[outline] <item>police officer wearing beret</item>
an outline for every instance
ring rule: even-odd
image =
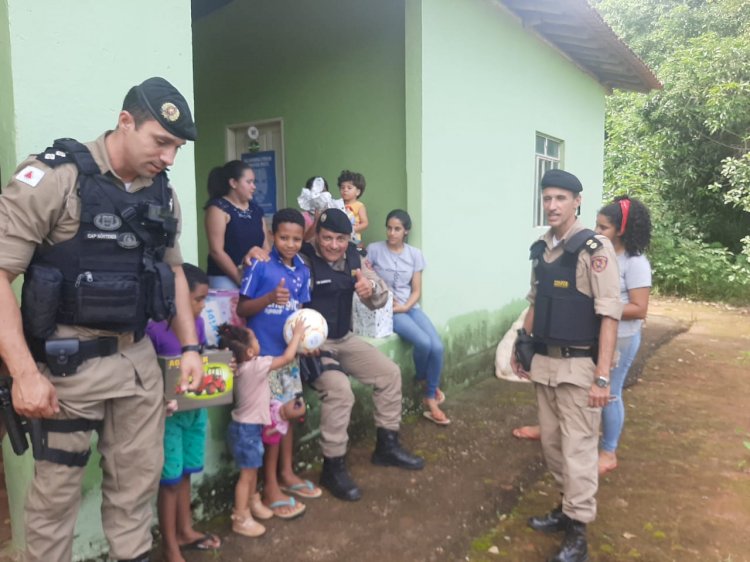
[[[16,412],[33,420],[35,470],[25,506],[27,561],[71,561],[74,530],[92,431],[97,431],[102,471],[102,525],[114,560],[148,561],[151,547],[152,499],[157,490],[163,462],[162,443],[164,417],[162,376],[152,345],[144,333],[147,320],[174,317],[172,324],[182,343],[182,388],[201,383],[202,367],[177,238],[180,218],[178,202],[165,174],[180,147],[197,136],[187,100],[164,78],[151,78],[127,92],[115,129],[84,145],[71,139],[58,139],[51,148],[22,162],[0,197],[0,319],[0,354],[13,377],[12,398]],[[20,273],[24,275],[21,310],[9,285]]]
[[[609,393],[609,377],[616,343],[617,327],[622,307],[619,297],[619,276],[616,256],[610,241],[583,227],[576,215],[581,201],[582,184],[575,176],[562,170],[549,170],[541,181],[543,209],[550,228],[531,248],[533,264],[531,289],[527,297],[530,304],[512,359],[513,372],[533,380],[537,397],[542,447],[546,462],[561,492],[562,502],[547,515],[529,518],[529,526],[541,532],[565,532],[565,537],[559,552],[550,561],[555,562],[582,562],[587,560],[586,524],[595,519],[598,478],[598,440],[601,408],[607,404]]]
[[[350,242],[352,225],[346,214],[337,208],[323,211],[316,226],[316,235],[311,244],[304,244],[301,255],[311,271],[311,301],[304,306],[320,311],[328,323],[328,338],[321,350],[321,373],[311,384],[318,392],[321,402],[320,441],[324,459],[320,483],[339,499],[355,501],[361,498],[361,492],[346,468],[345,459],[348,440],[348,430],[354,398],[348,375],[367,385],[374,387],[373,397],[377,442],[371,461],[378,466],[394,466],[411,470],[421,470],[424,465],[424,460],[409,453],[399,443],[399,430],[401,419],[401,375],[399,367],[375,348],[352,333],[352,303],[354,292],[371,310],[384,306],[388,297],[388,288],[368,265],[362,261],[355,245]]]

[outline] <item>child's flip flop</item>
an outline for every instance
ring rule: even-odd
[[[274,511],[274,515],[282,519],[288,520],[296,518],[302,515],[306,511],[306,506],[300,502],[297,502],[294,497],[291,497],[287,500],[281,500],[271,503],[268,507]],[[293,509],[290,511],[282,511],[279,509],[284,507],[289,507]]]
[[[205,533],[204,536],[192,542],[180,545],[179,549],[186,550],[213,551],[220,549],[222,543],[219,537],[210,533]]]
[[[423,411],[423,416],[427,419],[438,425],[445,426],[451,423],[450,419],[446,417],[442,419],[435,418],[429,410]]]
[[[281,490],[288,494],[294,494],[300,497],[310,499],[319,498],[322,494],[322,490],[318,487],[308,480],[303,480],[303,482],[290,486],[282,486]]]

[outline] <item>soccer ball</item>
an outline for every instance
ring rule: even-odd
[[[328,333],[328,327],[325,318],[316,310],[307,308],[303,308],[295,312],[288,317],[284,325],[283,332],[284,339],[288,343],[292,338],[293,329],[298,321],[302,321],[305,326],[304,334],[298,348],[298,353],[308,353],[321,347],[327,339]]]

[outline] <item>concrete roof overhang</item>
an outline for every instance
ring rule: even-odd
[[[655,89],[661,89],[662,85],[650,69],[615,33],[598,12],[585,0],[494,0],[520,19],[523,26],[536,34],[543,40],[554,47],[581,69],[593,77],[609,91],[615,88],[646,93]]]

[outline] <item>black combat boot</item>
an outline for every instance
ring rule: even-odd
[[[569,518],[567,518],[567,523],[565,535],[560,551],[553,557],[548,562],[587,562],[589,559],[587,550],[586,529],[586,524]]]
[[[562,511],[562,506],[561,504],[548,513],[542,516],[538,516],[530,517],[527,522],[528,526],[537,531],[548,533],[560,532],[561,531],[566,530],[569,519]]]
[[[324,487],[337,498],[346,501],[358,501],[362,496],[361,491],[351,477],[346,467],[344,455],[339,457],[324,457],[323,467],[320,478],[320,485]]]
[[[398,432],[378,427],[376,447],[371,459],[372,464],[383,466],[394,466],[410,470],[421,470],[424,466],[424,460],[420,457],[413,455],[400,446]]]

